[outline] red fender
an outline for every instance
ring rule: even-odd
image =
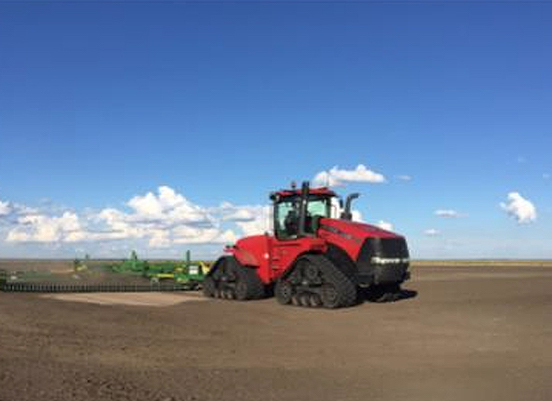
[[[228,249],[228,252],[232,254],[238,261],[242,266],[259,267],[260,263],[256,257],[250,252],[244,249],[235,246]]]

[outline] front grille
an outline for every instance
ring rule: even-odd
[[[364,243],[358,257],[358,261],[370,261],[372,257],[391,258],[408,258],[409,256],[408,247],[404,238],[367,238]]]
[[[358,272],[360,276],[374,276],[375,272],[375,265],[373,262],[373,258],[397,259],[409,259],[409,254],[407,244],[405,239],[401,237],[396,238],[368,238],[365,240],[357,259]]]

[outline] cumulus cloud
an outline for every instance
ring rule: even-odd
[[[365,165],[359,164],[356,168],[351,170],[340,169],[336,166],[328,171],[322,171],[317,174],[316,175],[313,180],[314,185],[319,186],[331,186],[329,187],[343,186],[350,182],[373,183],[382,183],[386,181],[385,177],[381,174],[368,169]]]
[[[183,244],[227,243],[236,242],[237,237],[232,230],[221,231],[221,230],[215,227],[211,228],[202,228],[186,226],[181,226],[174,229],[174,243]]]
[[[8,215],[11,211],[11,209],[9,203],[7,202],[0,201],[0,217]]]
[[[525,198],[517,192],[510,192],[507,196],[507,202],[501,202],[500,205],[503,210],[510,216],[516,220],[520,224],[526,224],[531,223],[535,221],[537,217],[537,213],[536,208],[533,203],[529,200]]]
[[[440,231],[436,229],[430,228],[425,230],[424,233],[427,236],[436,236],[440,235]]]
[[[78,217],[75,213],[69,212],[65,212],[60,217],[31,214],[19,217],[17,220],[18,225],[14,228],[10,230],[6,239],[7,242],[34,242],[43,243],[48,242],[71,241],[71,236],[75,233],[79,232],[82,228]]]
[[[394,228],[392,224],[388,222],[381,220],[376,224],[379,228],[380,228],[387,231],[393,231],[393,227]]]
[[[183,196],[175,192],[172,188],[165,186],[159,186],[157,194],[150,192],[143,196],[135,196],[126,204],[134,211],[127,216],[134,222],[162,222],[164,227],[168,226],[182,224],[204,224],[208,225],[213,222],[205,209],[192,203]]]
[[[445,218],[457,218],[464,217],[467,215],[458,212],[458,211],[450,209],[438,209],[433,213],[437,216]]]
[[[210,209],[210,212],[215,216],[225,222],[233,222],[241,231],[245,235],[252,235],[263,234],[268,231],[271,231],[271,207],[259,205],[248,205],[240,206],[234,205],[228,202],[224,202],[218,207]]]
[[[395,177],[399,180],[404,181],[411,181],[412,179],[413,178],[409,175],[398,175]]]
[[[67,243],[136,240],[144,241],[150,248],[166,248],[174,244],[218,244],[236,241],[236,236],[233,230],[221,227],[221,221],[206,208],[193,203],[169,187],[161,186],[157,191],[135,196],[126,203],[128,210],[106,208],[96,212],[77,213],[66,211],[57,216],[28,208],[19,208],[19,215],[14,226],[9,231],[6,238],[7,242]],[[239,213],[242,219],[246,215]]]
[[[351,212],[352,216],[352,220],[356,222],[364,222],[362,213],[358,210],[354,209]],[[339,214],[341,211],[342,210],[339,210]]]

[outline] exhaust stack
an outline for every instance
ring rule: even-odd
[[[344,220],[352,220],[352,218],[351,205],[353,200],[358,198],[361,195],[358,193],[353,193],[349,195],[348,195],[346,199],[344,211],[341,214],[340,218]]]
[[[308,202],[309,188],[309,182],[305,180],[302,184],[301,191],[299,207],[298,235],[300,237],[306,236],[306,218]]]

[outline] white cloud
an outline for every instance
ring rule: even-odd
[[[412,179],[413,178],[409,175],[398,175],[395,177],[399,180],[406,181],[411,181]]]
[[[10,230],[6,239],[7,242],[37,242],[42,243],[70,241],[71,236],[75,233],[79,232],[82,228],[77,215],[72,212],[64,212],[60,217],[31,214],[19,217],[17,220],[18,224],[14,229]]]
[[[166,231],[160,230],[156,230],[151,233],[151,236],[148,242],[148,245],[152,248],[167,248],[171,246],[172,244],[171,239],[168,232]]]
[[[243,234],[247,236],[252,235],[263,234],[266,232],[271,231],[271,207],[259,205],[250,205],[240,206],[234,205],[228,202],[223,202],[219,207],[210,209],[210,212],[224,222],[232,222],[239,227]]]
[[[537,213],[536,208],[532,202],[525,198],[517,192],[511,192],[507,196],[508,200],[505,204],[504,202],[500,203],[501,208],[509,215],[513,218],[520,224],[527,224],[535,221],[537,217]]]
[[[360,163],[356,168],[352,170],[340,169],[336,166],[328,171],[319,172],[313,179],[313,184],[317,186],[329,186],[331,187],[342,186],[350,182],[375,183],[382,183],[386,181],[385,177],[381,174],[373,171]]]
[[[174,229],[174,243],[181,244],[204,244],[208,243],[212,244],[219,243],[219,244],[226,243],[231,243],[236,241],[237,237],[232,230],[227,230],[223,232],[217,228],[199,228],[187,226],[181,226]]]
[[[133,209],[133,213],[129,215],[131,220],[135,222],[150,222],[154,221],[163,222],[164,226],[183,224],[211,224],[211,219],[206,210],[192,203],[181,195],[176,193],[172,188],[165,186],[159,186],[157,195],[151,192],[143,196],[135,196],[127,203],[129,207]]]
[[[464,217],[467,215],[457,212],[459,211],[448,209],[438,209],[433,213],[437,216],[445,218],[459,218]]]
[[[11,208],[8,202],[6,202],[0,201],[0,216],[5,216],[7,215],[11,212]]]
[[[425,230],[424,233],[427,236],[436,236],[440,235],[440,231],[436,229],[430,228]]]
[[[135,196],[127,202],[128,210],[121,210],[113,208],[106,208],[97,212],[89,212],[78,215],[73,212],[63,212],[61,217],[30,209],[20,209],[16,224],[8,233],[6,240],[13,243],[21,242],[60,243],[97,242],[131,240],[142,240],[151,248],[166,248],[174,244],[219,244],[235,241],[236,236],[230,228],[221,228],[221,221],[206,208],[194,204],[168,186],[160,186],[157,193],[149,192],[144,195]],[[245,214],[239,213],[242,218]]]
[[[220,217],[223,221],[240,222],[251,222],[257,218],[256,214],[260,211],[257,210],[258,206],[238,206],[234,205],[229,202],[223,202],[219,207],[210,209],[210,211],[216,215],[220,215]]]
[[[393,227],[394,228],[392,224],[388,222],[381,220],[376,224],[379,228],[380,228],[387,231],[393,231]]]
[[[358,210],[354,209],[351,212],[352,216],[352,220],[356,222],[364,222],[362,213]]]

